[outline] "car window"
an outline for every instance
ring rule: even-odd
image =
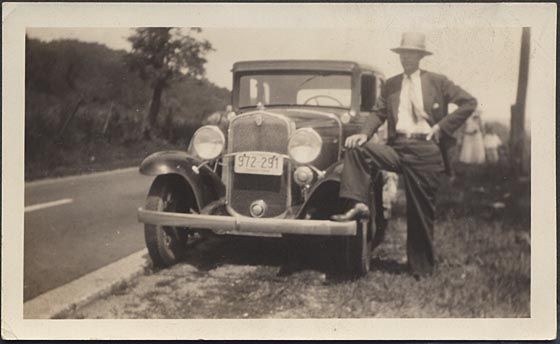
[[[376,82],[375,78],[373,74],[365,73],[367,74],[362,74],[361,79],[361,102],[360,111],[371,111],[375,103],[376,97]]]
[[[241,76],[239,80],[239,107],[255,106],[260,102],[266,105],[302,105],[349,108],[351,104],[351,74],[329,73],[321,73],[267,74],[253,74]]]
[[[270,100],[270,85],[266,82],[261,82],[257,79],[250,79],[250,90],[249,88],[250,96],[249,94],[250,99],[254,100],[255,104],[259,102],[265,104],[269,104]]]
[[[297,103],[299,104],[324,106],[345,107],[349,106],[351,99],[351,89],[303,89],[298,92],[297,97]],[[346,106],[343,104],[347,104]]]

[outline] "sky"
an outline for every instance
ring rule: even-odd
[[[230,70],[234,62],[242,60],[273,59],[336,59],[353,60],[376,66],[388,77],[402,72],[398,56],[389,50],[399,45],[403,28],[368,29],[346,28],[310,28],[288,29],[266,28],[203,28],[198,37],[209,40],[215,50],[207,56],[206,77],[216,85],[230,89],[232,82]],[[476,97],[484,120],[495,120],[508,124],[510,120],[510,106],[515,103],[519,63],[521,28],[503,28],[499,27],[473,28],[466,27],[429,30],[423,30],[427,38],[427,49],[434,53],[421,61],[421,68],[443,74]],[[130,44],[126,39],[134,30],[129,28],[27,28],[27,36],[47,41],[68,38],[100,43],[114,49],[130,50]],[[529,123],[531,101],[539,101],[535,82],[530,78],[529,85],[527,118]],[[531,56],[531,68],[538,65],[538,57],[534,44]]]

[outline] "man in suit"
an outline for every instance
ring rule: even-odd
[[[425,35],[418,33],[404,33],[400,46],[391,50],[399,55],[404,72],[387,80],[372,114],[367,120],[360,133],[348,137],[344,145],[349,148],[344,157],[344,165],[341,178],[340,197],[348,201],[348,210],[331,218],[336,221],[348,221],[368,216],[367,195],[372,178],[379,170],[398,172],[404,176],[407,204],[407,254],[409,267],[415,276],[431,274],[434,268],[433,237],[433,225],[435,214],[435,198],[442,172],[446,170],[447,162],[446,151],[454,141],[452,133],[462,125],[475,109],[477,105],[476,99],[442,75],[418,69],[420,60],[431,53],[425,49]],[[386,120],[388,125],[388,145],[375,144],[371,139],[372,135]],[[453,113],[447,114],[448,103],[455,103],[458,107]]]

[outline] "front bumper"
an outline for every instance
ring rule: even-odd
[[[220,234],[260,234],[265,235],[291,234],[314,235],[339,236],[354,236],[357,232],[357,225],[355,221],[339,222],[324,220],[311,220],[289,219],[236,217],[230,216],[175,213],[168,212],[154,211],[138,208],[138,218],[139,222],[156,225],[202,229],[208,229]]]

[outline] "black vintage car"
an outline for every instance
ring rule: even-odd
[[[338,197],[343,146],[346,137],[357,132],[370,112],[384,81],[383,76],[377,69],[349,61],[303,60],[238,61],[233,67],[232,109],[226,126],[206,125],[195,131],[187,151],[168,151],[152,154],[141,163],[140,173],[156,177],[150,189],[145,207],[138,210],[138,219],[145,224],[145,239],[150,256],[157,266],[171,266],[185,253],[187,239],[194,233],[202,233],[288,237],[302,236],[328,236],[342,244],[341,258],[346,269],[357,275],[365,274],[369,269],[372,245],[381,227],[386,224],[379,209],[381,194],[380,182],[370,186],[372,216],[364,221],[336,222],[329,220],[330,216],[341,211],[341,203]]]

